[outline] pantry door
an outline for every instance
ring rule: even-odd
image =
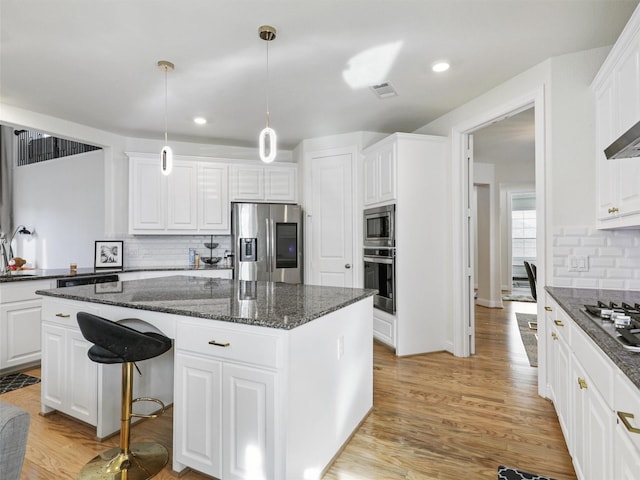
[[[305,223],[307,239],[307,250],[310,254],[310,260],[307,264],[310,270],[307,283],[326,286],[354,287],[354,275],[361,270],[354,265],[354,227],[356,220],[354,206],[353,170],[357,152],[351,148],[345,148],[312,152],[308,158],[310,166],[310,180],[308,184],[312,191],[310,196],[311,204],[307,206]]]

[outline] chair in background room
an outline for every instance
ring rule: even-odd
[[[536,278],[537,270],[535,264],[531,264],[524,260],[524,264],[526,271],[531,291],[531,294],[535,301],[537,301],[537,282]]]

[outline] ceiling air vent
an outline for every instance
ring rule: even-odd
[[[380,84],[371,86],[370,88],[377,97],[381,99],[397,96],[397,92],[393,86],[389,82],[385,82]]]

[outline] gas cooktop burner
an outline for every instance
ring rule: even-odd
[[[640,352],[640,304],[636,303],[632,306],[624,302],[619,305],[613,302],[606,303],[598,300],[597,305],[585,305],[583,311],[587,317],[599,326],[626,349],[635,352]]]

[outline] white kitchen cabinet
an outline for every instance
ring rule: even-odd
[[[573,432],[571,428],[573,410],[571,400],[571,375],[572,371],[571,340],[571,322],[568,322],[562,315],[563,311],[556,307],[555,314],[551,319],[551,323],[547,325],[547,331],[551,331],[551,346],[553,361],[551,378],[553,378],[554,405],[555,405],[561,427],[570,451],[574,440]]]
[[[596,114],[596,146],[597,208],[596,215],[598,228],[619,228],[640,226],[640,163],[637,158],[627,159],[607,160],[604,154],[604,149],[640,120],[640,11],[636,10],[624,31],[612,49],[591,86],[595,94]]]
[[[258,334],[246,331],[237,331],[185,321],[179,323],[177,335],[175,409],[181,413],[174,432],[175,459],[178,470],[187,465],[211,476],[225,479],[276,478],[273,461],[276,438],[275,427],[276,380],[278,373],[271,369],[279,364],[281,341],[277,336]]]
[[[375,147],[365,150],[363,162],[364,186],[364,206],[370,206],[383,203],[387,203],[396,199],[396,142],[383,142],[377,143]]]
[[[217,478],[221,478],[222,464],[222,362],[208,357],[178,352],[175,356],[175,365],[176,371],[174,397],[174,466],[179,471],[188,465],[197,470]]]
[[[129,154],[130,160],[129,223],[129,234],[222,234],[229,233],[230,224],[229,219],[230,214],[228,192],[228,165],[222,163],[203,161],[196,157],[175,157],[171,174],[166,176],[161,173],[157,156],[146,154]]]
[[[198,226],[201,231],[213,231],[221,233],[230,231],[230,211],[228,189],[228,165],[209,163],[202,162],[198,164],[198,204],[197,208],[198,214]]]
[[[616,423],[614,433],[613,447],[614,453],[614,478],[618,480],[629,480],[636,479],[640,470],[640,391],[620,371],[615,375],[614,410]]]
[[[371,205],[395,203],[395,239],[397,252],[395,270],[396,315],[387,315],[375,309],[374,322],[375,338],[395,349],[397,355],[402,356],[442,350],[446,348],[447,336],[443,319],[447,314],[441,299],[447,295],[443,279],[447,276],[444,258],[440,253],[446,250],[445,236],[433,234],[434,225],[444,225],[447,221],[445,208],[439,208],[447,193],[444,153],[446,148],[446,138],[436,136],[396,133],[377,142],[363,150],[364,196],[362,201],[365,208]],[[434,206],[425,210],[425,205]]]
[[[611,478],[612,468],[612,436],[614,424],[611,409],[597,388],[597,384],[578,361],[572,363],[572,377],[570,381],[573,389],[573,397],[572,401],[574,421],[573,429],[574,435],[573,461],[578,478],[589,479],[600,479]]]
[[[41,298],[35,294],[35,290],[51,288],[51,282],[47,280],[8,282],[0,285],[0,371],[4,374],[38,364],[41,358],[41,337],[39,333],[41,328]]]
[[[297,199],[297,165],[270,164],[265,166],[248,164],[231,166],[230,175],[231,192],[230,196],[232,201],[279,202],[286,202],[295,203]]]
[[[79,310],[75,304],[57,301],[48,303],[43,312],[42,335],[42,375],[41,398],[43,414],[57,410],[92,425],[97,425],[98,407],[97,402],[98,380],[98,366],[88,358],[87,351],[93,345],[84,339],[77,325],[76,316]],[[86,306],[83,310],[97,315],[97,308]]]

